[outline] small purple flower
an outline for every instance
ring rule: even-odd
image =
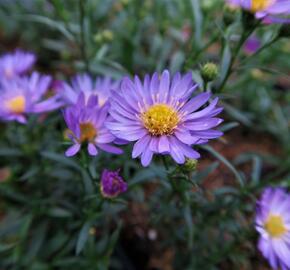
[[[104,151],[116,154],[122,154],[122,150],[110,144],[115,141],[115,136],[111,134],[109,130],[106,128],[105,124],[106,120],[107,122],[109,105],[108,103],[101,107],[98,106],[98,96],[91,95],[86,102],[84,93],[80,93],[76,104],[68,107],[64,111],[64,118],[69,129],[68,136],[74,144],[65,152],[67,157],[73,156],[79,152],[81,145],[86,144],[88,145],[88,151],[90,155],[94,156],[98,154],[98,148]]]
[[[192,80],[192,75],[188,72],[184,77],[178,72],[170,81],[170,75],[168,71],[164,71],[160,77],[156,72],[151,78],[148,74],[145,77],[143,84],[136,75],[134,82],[128,78],[124,78],[118,91],[113,92],[110,101],[111,105],[110,112],[112,119],[106,125],[117,138],[130,142],[137,141],[134,146],[132,156],[134,158],[141,156],[141,162],[143,166],[148,166],[152,160],[153,154],[169,154],[176,162],[180,164],[184,163],[186,158],[196,159],[200,157],[199,153],[192,149],[191,145],[206,143],[210,139],[216,138],[222,135],[222,132],[213,129],[221,123],[222,119],[214,117],[222,111],[222,108],[217,108],[218,98],[213,99],[208,106],[204,106],[210,99],[210,93],[204,93],[191,97],[197,86]]]
[[[65,83],[63,85],[63,89],[62,94],[64,99],[66,103],[71,104],[75,104],[78,98],[79,92],[83,92],[85,96],[85,100],[87,101],[89,97],[93,94],[98,96],[99,107],[100,106],[104,105],[107,101],[111,94],[111,90],[116,90],[120,82],[114,81],[109,77],[105,77],[103,78],[99,77],[94,80],[87,74],[82,74],[84,75],[79,75],[75,77],[72,81],[72,85]]]
[[[26,52],[24,52],[20,50],[17,50],[13,53],[4,54],[1,58],[0,56],[0,77],[2,78],[11,79],[15,77],[16,76],[21,75],[28,71],[34,64],[36,60],[36,56],[32,53]]]
[[[227,0],[228,3],[233,5],[235,6],[239,6],[252,12],[255,13],[257,19],[266,19],[269,24],[270,20],[273,23],[286,23],[290,21],[276,16],[282,16],[289,15],[290,13],[290,0]]]
[[[260,235],[258,246],[264,257],[267,258],[271,266],[275,270],[290,270],[290,196],[283,188],[267,188],[263,193],[261,199],[257,205],[256,228]]]
[[[246,42],[244,46],[244,49],[245,53],[249,54],[253,54],[254,53],[259,49],[261,45],[261,41],[255,36],[253,36],[249,38]]]
[[[51,81],[51,77],[42,75],[36,72],[34,72],[31,76],[27,77],[19,77],[12,80],[2,80],[0,84],[0,119],[7,121],[13,121],[15,120],[21,123],[26,123],[26,114],[37,114],[54,110],[59,108],[62,104],[59,100],[58,96],[54,96],[50,98],[44,99],[44,95],[48,92]]]
[[[104,197],[108,198],[112,198],[116,197],[120,194],[126,192],[128,187],[127,183],[125,182],[119,174],[119,170],[115,171],[109,171],[105,169],[102,174],[101,179],[101,192]]]

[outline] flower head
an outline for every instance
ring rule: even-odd
[[[281,23],[285,22],[289,22],[289,20],[283,19],[276,16],[282,16],[289,15],[290,13],[290,1],[288,0],[227,0],[229,3],[235,6],[240,6],[245,9],[246,9],[255,14],[257,18],[265,18],[269,24],[270,20],[273,24],[273,22]]]
[[[0,86],[0,119],[3,119],[5,121],[11,121],[15,120],[21,123],[26,123],[26,114],[36,114],[51,111],[58,108],[63,104],[58,100],[58,96],[54,96],[46,99],[44,97],[48,90],[52,79],[48,76],[41,75],[35,71],[31,76],[27,77],[19,77],[12,80],[2,80]]]
[[[27,71],[33,66],[36,60],[36,56],[33,54],[28,52],[24,52],[20,50],[17,50],[13,53],[4,54],[1,58],[0,56],[0,77],[8,79],[12,79],[16,76],[24,74]]]
[[[87,144],[89,154],[93,156],[98,154],[98,148],[104,151],[116,154],[121,154],[122,152],[120,149],[110,144],[115,141],[115,136],[111,134],[107,128],[106,129],[105,122],[107,121],[108,115],[109,104],[105,104],[104,106],[100,107],[98,105],[98,96],[91,95],[86,102],[84,93],[80,93],[76,104],[70,106],[64,110],[64,118],[68,127],[69,131],[67,135],[74,144],[66,151],[66,156],[72,156],[76,154],[80,149],[82,145]]]
[[[127,183],[125,182],[119,174],[119,170],[115,171],[109,171],[105,169],[102,174],[101,179],[101,192],[104,197],[109,198],[113,198],[117,196],[122,193],[126,192],[128,187]]]
[[[98,105],[100,106],[104,105],[107,101],[111,94],[111,90],[116,90],[120,82],[114,81],[108,77],[103,78],[99,77],[94,81],[88,74],[82,74],[84,75],[79,75],[75,77],[72,81],[72,85],[64,83],[62,87],[63,89],[62,94],[65,101],[69,104],[75,104],[78,98],[79,93],[84,92],[85,100],[87,101],[89,97],[93,94],[98,96]]]
[[[258,206],[256,220],[256,229],[261,234],[258,246],[264,257],[268,259],[273,269],[276,270],[280,269],[285,270],[290,269],[290,196],[284,189],[278,188],[267,188],[263,193],[261,199],[258,203]]]
[[[210,94],[206,93],[200,94],[192,98],[190,98],[197,86],[193,83],[191,74],[189,73],[182,77],[178,72],[170,81],[170,76],[168,71],[164,71],[161,77],[156,72],[152,77],[146,75],[143,84],[137,76],[132,82],[129,78],[124,78],[122,82],[119,90],[114,92],[111,98],[111,105],[110,112],[112,120],[107,123],[107,126],[116,137],[130,142],[136,141],[132,152],[133,159],[141,155],[141,161],[143,166],[148,166],[151,161],[154,154],[170,154],[175,161],[180,164],[184,163],[186,158],[197,159],[200,155],[192,149],[191,145],[205,143],[210,139],[216,138],[222,135],[222,133],[213,129],[223,121],[215,116],[223,110],[216,107],[218,99],[214,99],[209,105],[199,110],[210,98]]]

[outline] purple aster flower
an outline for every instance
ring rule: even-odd
[[[264,257],[267,258],[272,268],[275,270],[279,269],[284,270],[290,269],[290,197],[283,188],[267,188],[263,193],[261,199],[257,205],[256,228],[260,235],[258,246]]]
[[[231,4],[235,6],[239,6],[252,12],[255,13],[256,17],[260,19],[262,18],[266,18],[268,23],[270,17],[271,22],[275,23],[275,22],[279,23],[288,22],[290,21],[286,19],[283,20],[276,16],[281,16],[290,15],[290,0],[227,0],[229,4]]]
[[[137,141],[134,146],[132,156],[134,158],[141,156],[141,161],[143,166],[148,166],[151,161],[154,154],[169,154],[177,163],[181,164],[185,162],[185,158],[197,159],[201,156],[190,146],[197,144],[205,143],[210,139],[216,138],[222,135],[222,132],[212,129],[223,121],[219,118],[214,117],[223,110],[216,107],[218,100],[216,97],[208,106],[204,106],[209,100],[211,95],[208,93],[204,93],[191,97],[197,86],[192,80],[192,75],[188,72],[184,77],[178,72],[170,81],[170,75],[168,71],[164,71],[161,76],[156,73],[152,77],[146,75],[143,84],[136,75],[133,82],[128,78],[124,78],[122,82],[119,90],[113,93],[110,100],[111,104],[110,113],[113,119],[107,123],[107,126],[116,137],[128,141]]]
[[[102,174],[101,179],[101,192],[104,197],[108,198],[112,198],[116,197],[120,194],[126,192],[128,187],[127,183],[125,182],[119,174],[119,170],[115,171],[109,171],[105,169]]]
[[[122,150],[110,144],[115,141],[115,136],[111,134],[109,130],[106,128],[105,124],[106,120],[107,122],[109,105],[108,103],[101,107],[98,106],[98,96],[91,95],[86,102],[84,93],[80,93],[78,98],[76,104],[70,106],[64,110],[64,118],[69,129],[68,136],[74,144],[66,152],[66,156],[70,157],[76,154],[80,149],[82,144],[87,144],[89,154],[93,156],[98,154],[98,148],[104,151],[116,154],[121,154]]]
[[[261,45],[261,41],[255,36],[253,36],[249,38],[246,42],[244,46],[244,51],[248,54],[252,54],[256,52],[260,47]]]
[[[0,86],[0,119],[7,121],[11,121],[15,120],[21,123],[26,123],[26,114],[37,114],[54,110],[60,107],[62,104],[59,100],[58,96],[54,96],[46,99],[43,97],[48,92],[52,77],[41,75],[35,71],[31,76],[27,77],[19,77],[12,80],[2,80]]]
[[[24,74],[27,71],[33,66],[36,60],[36,56],[32,53],[26,52],[24,52],[20,50],[17,50],[13,53],[5,54],[1,57],[0,58],[0,77],[8,79],[10,79],[16,76]]]
[[[107,101],[111,94],[111,90],[116,90],[120,82],[114,81],[109,77],[103,77],[105,78],[97,77],[94,81],[88,74],[82,74],[84,75],[79,75],[75,77],[72,81],[72,86],[64,82],[62,95],[65,101],[69,104],[75,104],[78,98],[79,92],[84,92],[86,102],[91,95],[91,94],[99,96],[98,97],[99,106],[104,105]]]

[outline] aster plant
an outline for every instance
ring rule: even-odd
[[[146,74],[143,84],[136,75],[134,80],[127,78],[123,79],[120,90],[114,92],[111,98],[111,104],[110,113],[112,120],[107,123],[107,126],[116,137],[130,142],[135,142],[133,149],[132,156],[134,158],[141,156],[141,162],[143,166],[148,166],[150,163],[154,154],[170,155],[178,164],[184,163],[186,158],[197,159],[200,157],[199,153],[192,148],[193,145],[203,144],[208,142],[208,140],[220,137],[223,133],[215,129],[223,120],[216,117],[222,110],[222,108],[217,107],[218,97],[210,101],[211,93],[206,93],[198,94],[192,97],[198,85],[193,82],[191,72],[184,75],[176,73],[171,80],[169,72],[166,69],[159,78],[159,73],[155,73],[152,77]]]
[[[51,77],[34,72],[31,76],[21,77],[14,78],[13,80],[9,80],[3,79],[0,83],[0,119],[4,121],[17,121],[21,123],[26,123],[27,119],[27,115],[32,114],[38,114],[55,110],[62,106],[62,103],[58,95],[46,98],[45,96],[49,90],[51,82]]]
[[[98,154],[98,148],[106,152],[117,154],[121,154],[123,152],[119,149],[111,144],[115,141],[115,136],[109,131],[105,124],[108,118],[109,103],[101,107],[98,106],[98,97],[95,95],[90,95],[87,101],[83,92],[81,92],[78,97],[76,104],[72,105],[65,109],[63,113],[65,121],[69,130],[68,129],[67,135],[74,144],[66,151],[66,156],[70,157],[78,153],[82,145],[86,144],[88,152],[92,157]]]
[[[274,270],[286,270],[290,269],[290,200],[290,196],[283,188],[266,188],[263,193],[261,199],[258,203],[257,207],[256,226],[257,231],[260,233],[260,237],[258,246],[263,255],[269,262],[271,266]]]

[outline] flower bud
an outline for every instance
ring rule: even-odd
[[[101,179],[101,192],[104,198],[114,198],[118,196],[118,195],[127,191],[128,186],[127,184],[122,178],[119,174],[119,170],[115,171],[109,171],[105,169],[102,174]]]
[[[183,169],[187,172],[191,172],[196,170],[198,162],[196,159],[187,159],[184,165],[183,164]]]
[[[205,64],[201,67],[201,75],[204,80],[205,81],[209,82],[215,80],[217,77],[219,73],[219,71],[217,65],[213,63],[210,62]]]
[[[103,38],[105,42],[111,42],[113,40],[114,36],[113,32],[110,30],[104,30],[102,33]]]

